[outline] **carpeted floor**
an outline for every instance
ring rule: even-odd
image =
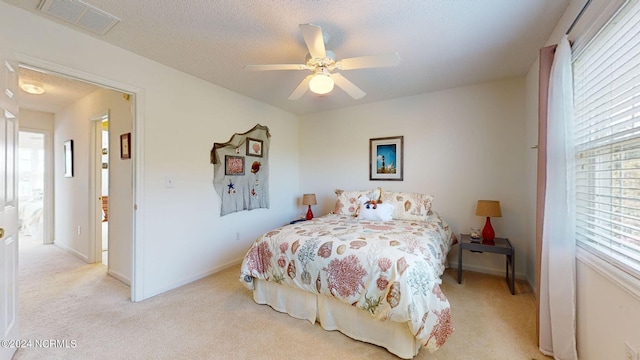
[[[15,354],[14,360],[41,359],[330,359],[398,359],[383,348],[353,340],[337,332],[324,331],[319,325],[296,319],[253,302],[251,293],[238,281],[239,265],[139,303],[130,303],[130,290],[126,285],[107,275],[104,265],[87,264],[52,245],[35,245],[25,242],[20,249],[20,298],[21,338],[27,340],[53,340],[48,348],[22,348]],[[535,335],[535,302],[527,284],[516,283],[516,295],[512,296],[503,278],[465,271],[463,283],[458,286],[455,271],[449,269],[443,276],[443,291],[450,301],[456,330],[445,345],[433,355],[422,349],[415,359],[527,359],[548,359],[537,350]]]

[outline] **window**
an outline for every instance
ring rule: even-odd
[[[575,58],[573,63],[574,83],[576,165],[576,237],[578,245],[594,253],[629,274],[640,280],[640,2],[634,0],[621,9],[612,19]]]

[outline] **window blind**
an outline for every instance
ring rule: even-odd
[[[640,279],[640,4],[635,0],[625,5],[577,56],[573,61],[574,83],[574,109],[576,157],[576,239],[578,245],[595,253],[626,272]]]

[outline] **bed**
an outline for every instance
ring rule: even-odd
[[[457,239],[446,223],[431,207],[433,198],[428,194],[406,193],[382,193],[381,189],[365,191],[337,191],[336,208],[334,213],[310,220],[293,223],[265,233],[254,242],[248,251],[241,266],[240,279],[253,293],[254,301],[297,318],[319,323],[325,330],[337,330],[354,339],[379,345],[401,358],[412,358],[424,347],[433,352],[443,345],[453,329],[449,302],[440,289],[441,276],[445,268],[447,253]]]

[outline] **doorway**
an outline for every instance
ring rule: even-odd
[[[96,262],[100,262],[104,265],[108,267],[109,247],[109,171],[110,164],[109,157],[110,150],[109,141],[109,112],[95,116],[91,119],[94,132],[94,138],[92,150],[94,161],[92,163],[94,167],[94,182],[92,191],[98,195],[95,209],[94,210],[94,224],[96,248],[99,252],[96,256]]]
[[[34,246],[46,243],[45,238],[45,218],[46,214],[45,209],[45,133],[19,130],[18,163],[18,187],[19,209],[19,224],[20,248],[27,246]]]
[[[107,227],[106,238],[108,274],[131,286],[131,301],[143,300],[141,282],[136,282],[136,278],[141,272],[141,262],[135,260],[143,253],[139,250],[140,244],[136,239],[141,231],[136,227],[135,204],[134,200],[139,196],[136,191],[141,182],[140,177],[136,176],[139,168],[136,164],[142,156],[136,134],[136,128],[140,128],[142,123],[141,109],[144,108],[142,97],[135,96],[144,90],[116,81],[26,56],[20,56],[20,67],[63,80],[97,85],[112,96],[107,97],[110,103],[99,101],[100,106],[109,110],[111,118],[119,121],[109,121],[109,132],[113,134],[129,134],[138,156],[125,159],[111,155],[108,166],[109,193],[107,197]],[[91,263],[102,261],[102,223],[98,229],[94,226],[93,215],[70,214],[76,217],[70,221],[70,226],[60,226],[58,209],[56,207],[56,240],[81,237],[88,240],[88,249],[79,256]],[[58,146],[64,138],[86,139],[93,142],[95,137],[91,129],[76,131],[84,125],[78,123],[65,128],[66,134],[60,131],[61,124],[56,116],[56,135],[61,134],[54,145]],[[88,196],[89,212],[99,209],[102,215],[101,185],[94,193],[90,190],[83,195],[72,190],[71,197]],[[69,196],[68,189],[57,185],[77,181],[81,173],[71,179],[56,178],[56,198]],[[74,156],[89,158],[89,162],[98,161],[101,167],[103,161],[88,154],[95,148],[92,144],[84,148],[86,152],[75,151]],[[110,136],[110,148],[117,152],[119,136]],[[95,177],[95,165],[84,163],[89,165],[85,173]],[[95,188],[95,178],[86,180],[90,188]],[[100,232],[100,247],[94,239],[99,228]],[[81,229],[78,224],[83,221],[86,226]],[[91,116],[83,117],[85,124]],[[68,119],[78,119],[81,117],[68,117]]]

